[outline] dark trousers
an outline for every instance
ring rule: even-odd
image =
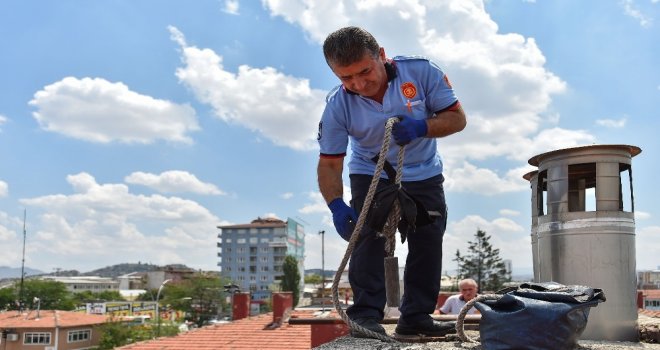
[[[423,204],[426,210],[442,213],[443,217],[438,217],[430,224],[420,227],[407,236],[408,252],[404,274],[404,292],[399,310],[401,314],[400,320],[407,323],[415,323],[428,318],[434,312],[440,287],[442,258],[442,243],[447,221],[445,200],[442,174],[425,180],[401,183],[407,192]],[[353,250],[349,266],[349,281],[354,294],[354,304],[346,310],[351,319],[371,317],[381,320],[384,316],[386,297],[384,273],[384,238],[377,238],[374,231],[365,227]],[[367,175],[350,175],[352,196],[351,205],[357,213],[361,211],[372,177]],[[381,179],[379,185],[383,185],[385,180]],[[397,244],[401,243],[397,234]]]

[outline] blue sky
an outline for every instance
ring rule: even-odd
[[[319,1],[283,0],[243,1],[69,1],[4,0],[0,4],[0,243],[0,265],[20,266],[24,209],[27,213],[26,265],[47,272],[56,268],[86,271],[121,262],[183,263],[195,268],[217,269],[217,225],[246,223],[260,216],[293,217],[306,225],[306,268],[321,268],[321,230],[325,230],[326,270],[338,266],[347,244],[334,233],[329,213],[316,186],[316,128],[327,92],[339,83],[322,58],[321,44],[326,35],[344,25],[361,25],[374,34],[389,56],[409,54],[426,55],[446,71],[468,116],[467,130],[438,142],[445,164],[446,190],[450,214],[444,252],[444,269],[452,273],[456,248],[464,252],[477,229],[486,231],[504,259],[512,260],[515,271],[530,271],[530,188],[522,175],[532,169],[526,161],[534,155],[560,148],[594,144],[633,144],[644,151],[633,159],[636,217],[637,267],[642,270],[660,266],[660,212],[657,205],[658,139],[660,100],[660,0],[589,1],[409,0]],[[406,256],[406,246],[397,247],[397,256]]]

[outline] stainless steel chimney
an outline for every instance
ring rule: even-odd
[[[530,158],[529,164],[539,169],[523,176],[530,182],[532,193],[532,218],[531,237],[533,254],[534,278],[537,282],[553,281],[567,285],[585,285],[604,290],[607,301],[592,309],[582,339],[629,341],[638,341],[637,321],[636,286],[635,230],[631,159],[642,151],[639,147],[627,145],[594,145],[550,151]]]

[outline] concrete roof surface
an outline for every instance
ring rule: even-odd
[[[359,350],[363,349],[392,350],[455,350],[459,349],[466,350],[484,350],[482,346],[478,343],[463,343],[455,334],[447,336],[446,341],[439,342],[417,343],[388,343],[377,339],[355,338],[349,336],[345,336],[338,338],[333,341],[314,348],[314,350]],[[579,340],[577,350],[660,350],[660,344],[654,344],[642,342],[625,342],[607,341]],[[656,328],[660,325],[660,319],[641,315],[638,320],[639,325],[652,326]],[[465,335],[472,339],[479,339],[479,332],[472,330],[466,330]],[[396,325],[388,325],[383,325],[389,335],[393,334]]]

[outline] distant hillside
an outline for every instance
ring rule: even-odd
[[[68,277],[83,276],[95,276],[115,278],[119,276],[135,272],[144,272],[155,271],[169,268],[180,269],[191,269],[186,266],[181,264],[173,264],[162,266],[146,263],[137,262],[139,263],[124,263],[108,266],[87,272],[81,272],[77,270],[63,270],[57,269],[56,271],[48,273],[34,269],[25,267],[26,276],[36,276],[40,275]],[[0,279],[11,278],[20,278],[20,268],[13,268],[4,266],[0,266]]]
[[[81,274],[83,276],[91,276],[110,277],[114,278],[123,275],[134,272],[145,272],[154,271],[162,269],[162,266],[146,263],[124,263],[108,266]]]
[[[0,266],[0,279],[7,278],[21,278],[21,269],[19,266],[18,268],[5,266]],[[44,272],[39,270],[33,269],[25,266],[24,271],[26,276],[43,274]]]

